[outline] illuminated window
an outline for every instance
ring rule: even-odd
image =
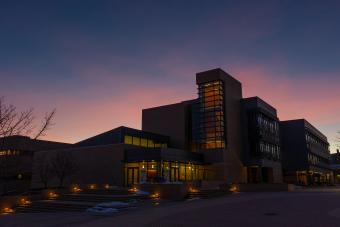
[[[132,136],[125,135],[124,138],[124,143],[127,144],[132,144]]]
[[[147,147],[147,139],[141,138],[141,146],[143,147]]]
[[[163,145],[162,143],[162,148],[167,148],[167,144],[165,142]]]
[[[224,86],[222,81],[214,81],[206,83],[199,84],[199,96],[200,104],[199,111],[200,115],[199,122],[199,139],[202,149],[208,149],[225,148],[225,134],[224,130],[225,126],[224,119]]]
[[[140,138],[138,137],[133,137],[133,145],[140,146]]]
[[[154,148],[155,147],[154,142],[153,140],[147,140],[148,144],[149,149],[150,148]]]
[[[161,144],[157,143],[155,143],[155,148],[161,148]]]

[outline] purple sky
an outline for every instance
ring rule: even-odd
[[[1,0],[0,5],[0,60],[1,96],[21,108],[35,107],[39,117],[52,108],[57,107],[56,124],[45,139],[74,142],[121,125],[140,128],[142,108],[171,103],[196,97],[195,72],[221,67],[243,83],[244,97],[258,95],[277,108],[280,119],[305,118],[327,135],[334,153],[336,132],[340,129],[340,63],[340,28],[337,24],[340,20],[340,5],[339,1],[202,1],[89,1],[84,0],[62,1],[29,1]]]

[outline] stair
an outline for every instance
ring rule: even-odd
[[[31,204],[29,206],[25,205],[21,205],[16,208],[16,212],[23,213],[47,212],[61,212],[59,211],[66,212],[75,212],[84,211],[88,208],[92,207],[96,204],[94,203],[89,203],[83,202],[79,203],[67,201],[51,200],[42,200],[38,201],[35,201]]]
[[[97,203],[113,201],[123,201],[121,202],[128,201],[134,199],[144,199],[147,197],[143,196],[139,196],[134,194],[126,195],[112,195],[92,194],[85,194],[81,193],[77,194],[76,193],[72,194],[67,194],[60,196],[59,200],[70,201],[75,201],[92,202]]]
[[[100,203],[111,202],[115,201],[126,202],[134,200],[141,201],[145,201],[149,196],[137,195],[132,193],[125,190],[120,190],[113,193],[107,192],[109,191],[113,192],[113,190],[86,190],[78,193],[73,193],[61,195],[55,199],[51,200],[44,200],[32,201],[32,203],[28,205],[20,205],[16,207],[16,212],[24,213],[41,212],[78,212],[83,211]]]
[[[228,194],[230,193],[227,191],[222,190],[218,189],[200,189],[202,190],[192,191],[188,192],[187,199],[198,199],[196,198],[202,199],[206,199],[221,196]]]

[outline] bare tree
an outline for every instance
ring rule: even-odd
[[[40,127],[38,127],[38,130],[33,130],[36,128],[34,112],[32,108],[26,110],[20,111],[13,105],[6,103],[4,98],[0,96],[0,152],[2,152],[2,156],[0,153],[0,180],[3,184],[3,193],[7,193],[7,187],[6,189],[7,182],[13,175],[16,172],[15,169],[18,165],[19,158],[17,154],[13,153],[8,147],[7,141],[11,137],[15,135],[24,136],[29,136],[32,138],[37,139],[40,137],[45,135],[46,131],[50,129],[56,110],[52,110],[50,113],[46,113],[46,115],[42,122]]]
[[[52,171],[59,180],[59,187],[63,187],[64,179],[72,175],[76,172],[76,163],[74,157],[70,152],[66,150],[67,151],[59,151],[54,155],[56,156],[52,157],[51,162]]]
[[[337,134],[336,139],[337,147],[340,148],[340,131],[338,131]]]
[[[36,164],[37,172],[39,174],[39,178],[40,180],[43,184],[45,189],[47,188],[49,180],[50,180],[53,174],[51,164],[49,159],[48,158],[46,153],[41,153],[43,154],[39,154],[35,160]]]

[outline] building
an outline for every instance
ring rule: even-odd
[[[241,107],[240,102],[242,98],[242,88],[241,83],[219,68],[196,74],[196,83],[198,87],[198,98],[194,100],[190,100],[175,104],[157,107],[143,110],[142,119],[142,129],[163,134],[170,136],[170,144],[176,148],[188,150],[192,152],[202,154],[204,158],[205,174],[204,180],[213,181],[223,183],[246,182],[246,171],[243,166],[241,158],[242,154],[241,123]]]
[[[69,147],[48,151],[37,152],[34,159],[34,165],[32,179],[32,187],[41,187],[37,168],[39,157],[48,153],[51,159],[59,153],[71,154],[77,165],[77,172],[67,177],[65,184],[106,184],[124,186],[148,183],[160,183],[185,182],[189,184],[209,186],[213,187],[233,183],[283,183],[282,170],[284,170],[286,182],[308,184],[326,182],[330,182],[332,173],[328,163],[329,154],[327,138],[305,120],[284,121],[280,123],[275,108],[258,97],[242,98],[242,84],[220,68],[196,73],[197,98],[176,103],[142,110],[142,130],[134,129],[123,126],[81,141]],[[49,184],[56,185],[59,180],[54,176]]]
[[[1,179],[0,183],[2,187],[1,186],[0,191],[7,191],[9,192],[14,191],[24,191],[29,188],[31,180],[32,172],[32,165],[34,153],[40,151],[48,151],[52,149],[58,149],[67,147],[71,144],[56,142],[34,139],[24,136],[11,136],[4,138],[0,138],[0,175]]]
[[[282,143],[282,162],[284,174],[284,178],[286,182],[307,185],[327,183],[333,183],[333,172],[329,162],[330,158],[329,144],[326,136],[304,119],[297,119],[299,120],[280,121],[280,128]]]
[[[330,160],[331,166],[333,170],[334,176],[334,182],[338,184],[340,183],[340,153],[338,148],[336,151],[336,153],[332,153],[331,155],[331,159]]]
[[[169,148],[169,137],[162,135],[130,128],[123,126],[79,142],[68,148],[51,151],[48,152],[50,158],[61,152],[71,153],[77,167],[75,173],[67,178],[65,184],[77,184],[86,185],[88,184],[128,186],[143,183],[190,181],[195,181],[203,178],[203,173],[203,159],[201,155],[184,150]],[[32,180],[32,188],[42,187],[42,183],[39,178],[39,171],[36,170]],[[49,185],[58,186],[58,180],[55,176],[50,180]],[[43,151],[35,154],[35,161],[47,152]],[[35,162],[36,166],[40,163]]]
[[[279,121],[276,109],[258,97],[252,97],[250,98],[246,98],[241,101],[242,105],[243,139],[244,150],[243,159],[244,164],[247,168],[247,183],[258,183],[262,182],[267,183],[282,183],[282,170],[281,161],[280,138]]]

